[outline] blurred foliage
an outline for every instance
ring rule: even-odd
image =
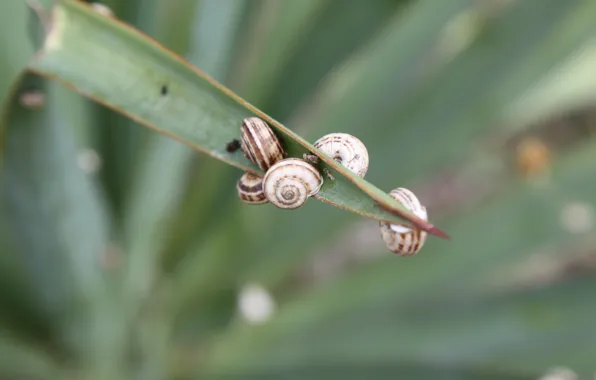
[[[243,205],[236,197],[238,170],[147,129],[56,84],[22,72],[33,53],[32,24],[25,1],[0,1],[1,170],[0,175],[0,378],[138,379],[538,379],[554,367],[568,367],[587,380],[596,373],[596,245],[595,232],[596,172],[596,3],[591,0],[300,0],[105,0],[117,17],[151,36],[311,142],[330,131],[356,134],[367,146],[372,160],[368,178],[386,191],[399,186],[412,188],[427,206],[430,216],[451,234],[451,241],[430,238],[418,256],[402,259],[385,250],[376,223],[314,201],[293,212]],[[271,315],[266,315],[267,294],[272,301]]]

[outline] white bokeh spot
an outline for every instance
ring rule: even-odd
[[[101,165],[101,158],[95,150],[91,149],[82,149],[77,155],[76,159],[78,167],[86,173],[90,174],[96,172],[100,169]]]
[[[547,371],[543,376],[538,379],[541,380],[577,380],[578,376],[575,372],[568,368],[564,367],[554,367]]]
[[[246,284],[241,290],[239,295],[238,304],[239,311],[242,317],[250,324],[260,324],[269,320],[275,309],[275,303],[268,291],[263,287],[257,284]]]
[[[588,232],[593,228],[594,222],[594,214],[593,209],[589,204],[574,202],[576,203],[570,203],[562,208],[560,218],[562,226],[568,231],[574,234],[579,234]]]

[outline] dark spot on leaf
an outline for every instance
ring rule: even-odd
[[[168,91],[168,89],[167,85],[162,85],[161,90],[161,92],[160,90],[162,96],[163,96],[167,95]]]
[[[228,153],[232,153],[240,149],[241,145],[239,140],[235,139],[230,142],[226,144],[226,150]]]

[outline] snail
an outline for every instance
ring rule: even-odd
[[[267,203],[268,201],[265,196],[263,189],[263,178],[254,174],[246,172],[240,178],[237,182],[237,190],[239,198],[246,203],[251,204],[260,204]]]
[[[243,120],[241,128],[241,148],[245,156],[250,160],[259,166],[259,168],[265,172],[274,164],[285,157],[285,152],[280,141],[266,122],[256,117],[248,117]]]
[[[280,209],[295,209],[301,206],[306,202],[308,198],[318,193],[323,183],[323,179],[321,175],[314,166],[303,160],[296,158],[288,158],[279,161],[272,166],[266,173],[263,179],[263,186],[266,199]]]
[[[357,175],[363,179],[368,169],[369,161],[368,152],[366,146],[357,138],[351,135],[344,133],[332,133],[324,136],[317,140],[313,145],[318,149],[322,151]],[[305,154],[304,158],[309,161],[314,163],[318,163],[318,157],[311,154]]]
[[[426,240],[427,232],[402,224],[392,224],[385,222],[379,222],[381,235],[386,245],[389,250],[402,256],[410,256],[419,252]],[[406,208],[420,218],[426,220],[428,217],[426,209],[417,198],[410,190],[403,188],[396,188],[389,193],[390,196],[398,201]]]

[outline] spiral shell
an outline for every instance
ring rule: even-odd
[[[351,135],[344,133],[332,133],[322,137],[313,144],[316,148],[322,151],[347,168],[359,176],[363,178],[368,170],[369,162],[368,152],[366,146],[357,138]]]
[[[263,184],[265,195],[269,202],[282,209],[295,209],[303,205],[310,196],[317,194],[323,183],[323,179],[321,175],[315,167],[303,160],[296,158],[289,158],[280,161],[273,165],[266,173],[263,179]]]
[[[410,227],[411,226],[400,224],[392,224],[384,222],[379,223],[382,238],[389,250],[402,256],[410,256],[418,253],[426,241],[427,235],[425,231]],[[422,219],[427,220],[428,217],[426,209],[417,198],[410,190],[403,188],[396,188],[388,194],[417,216]]]
[[[250,117],[244,119],[241,126],[241,148],[245,156],[250,160],[259,166],[261,170],[266,171],[274,164],[285,157],[285,152],[280,141],[266,122],[256,117]]]
[[[260,204],[267,203],[268,201],[265,196],[263,188],[263,178],[248,172],[243,174],[237,182],[237,190],[239,198],[246,203],[251,204]]]

